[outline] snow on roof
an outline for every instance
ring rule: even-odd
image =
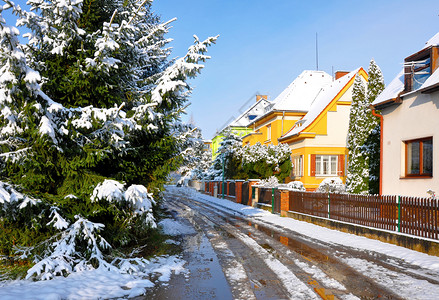
[[[347,84],[359,71],[361,69],[359,68],[342,77],[335,81],[330,85],[324,88],[318,95],[315,100],[312,104],[307,114],[293,126],[293,128],[282,137],[286,137],[293,136],[300,133],[310,125],[330,103]]]
[[[439,45],[439,32],[437,33],[428,41],[427,42],[423,49],[427,48],[431,46],[434,46]]]
[[[428,88],[439,83],[439,68],[434,71],[434,72],[424,83],[419,89],[420,90]]]
[[[323,87],[329,85],[333,79],[330,75],[323,71],[304,70],[278,97],[274,98],[272,110],[309,111],[311,104]]]
[[[376,106],[395,98],[404,90],[404,70],[401,70],[399,73],[392,81],[374,101],[371,105]],[[436,70],[424,83],[418,90],[424,89],[432,86],[439,83],[439,74]],[[439,45],[439,32],[427,41],[423,49],[425,49],[431,46],[435,46]]]
[[[250,124],[253,119],[262,115],[265,113],[265,108],[271,104],[271,102],[267,100],[263,99],[262,99],[252,105],[243,113],[237,118],[228,125],[227,127],[246,127]],[[252,118],[251,117],[251,116],[256,116]]]
[[[392,81],[378,96],[372,103],[373,106],[375,106],[383,103],[391,99],[393,99],[397,97],[400,92],[404,90],[404,70],[401,70],[399,73]]]

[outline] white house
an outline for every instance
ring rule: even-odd
[[[439,194],[439,60],[439,32],[426,43],[425,47],[418,52],[408,57],[404,61],[403,69],[398,75],[377,98],[372,104],[374,109],[380,111],[381,116],[381,156],[380,193],[385,195],[394,194],[424,197],[428,196],[427,190],[431,189]]]

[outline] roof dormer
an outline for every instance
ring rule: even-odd
[[[436,45],[425,48],[418,52],[408,57],[404,61],[404,92],[409,92],[414,91],[420,88],[424,83],[433,73],[439,66],[439,46]]]

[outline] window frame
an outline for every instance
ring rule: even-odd
[[[326,176],[324,177],[333,176],[338,176],[339,170],[339,159],[338,155],[325,155],[317,154],[315,157],[315,176]],[[329,167],[329,172],[327,173],[324,172],[324,158],[328,158],[327,162]],[[335,170],[333,170],[332,165],[332,158],[335,157]],[[320,169],[317,168],[318,162],[318,158],[322,158],[320,160]]]
[[[292,157],[293,165],[293,169],[292,171],[293,177],[303,177],[304,175],[304,167],[303,163],[304,163],[303,155],[297,155]],[[296,163],[297,161],[298,163]],[[298,166],[296,165],[298,164]]]
[[[405,169],[404,176],[407,178],[429,178],[433,177],[433,155],[434,151],[432,149],[431,153],[432,167],[431,173],[424,173],[424,156],[424,151],[423,145],[425,141],[431,141],[432,148],[433,146],[433,138],[432,136],[430,137],[421,138],[409,140],[404,141],[405,153]],[[414,174],[408,172],[409,170],[409,144],[413,143],[417,143],[415,142],[419,142],[419,173]]]
[[[405,92],[409,92],[414,91],[420,88],[425,81],[432,75],[433,58],[432,47],[422,50],[408,57],[404,61],[404,70],[405,76],[404,80],[405,88],[404,87]],[[429,68],[429,74],[423,82],[416,83],[416,73],[424,70]],[[430,60],[425,65],[417,66],[416,62],[422,61],[424,60]]]
[[[267,126],[267,136],[266,140],[269,141],[271,141],[271,124],[270,124],[268,125]]]

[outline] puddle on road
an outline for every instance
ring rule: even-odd
[[[145,296],[134,298],[138,300],[143,299],[154,299],[158,300],[167,299],[229,299],[233,299],[231,291],[223,272],[217,256],[208,239],[202,232],[197,231],[196,235],[187,235],[182,238],[182,245],[184,250],[181,257],[186,261],[185,268],[189,270],[188,274],[173,275],[168,283],[162,285],[158,284],[152,289],[147,292]]]

